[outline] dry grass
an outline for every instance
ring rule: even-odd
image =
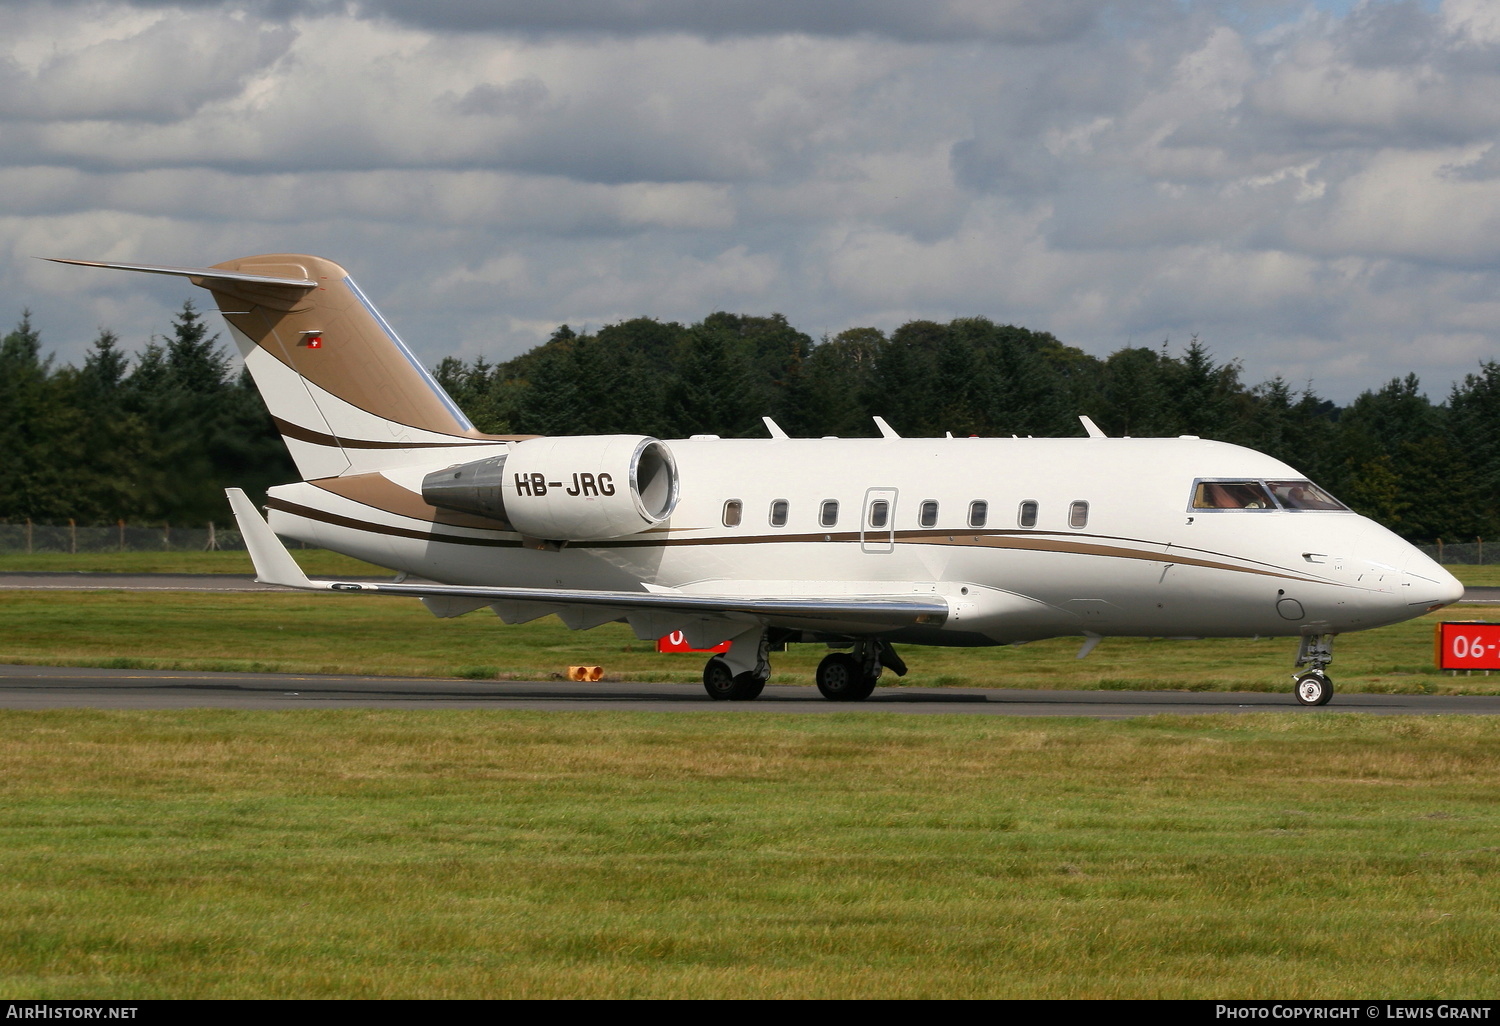
[[[775,717],[364,711],[249,713],[202,711],[175,713],[0,713],[1,991],[12,997],[1275,997],[1492,996],[1499,814],[1500,725],[1486,718],[1278,717],[1159,718],[1125,723],[881,716]]]

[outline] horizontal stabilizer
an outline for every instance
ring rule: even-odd
[[[292,278],[240,272],[214,268],[193,268],[93,261],[61,258],[42,258],[52,262],[91,267],[122,270],[227,282],[239,282],[267,286],[283,286],[309,289],[317,287],[318,282],[305,278]]]

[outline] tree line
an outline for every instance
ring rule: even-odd
[[[101,329],[81,367],[61,366],[41,353],[41,337],[28,312],[0,342],[0,520],[90,524],[149,521],[198,525],[230,519],[223,488],[239,482],[262,494],[268,486],[296,478],[292,463],[252,383],[189,302],[177,313],[168,335],[153,337],[137,355],[126,354],[114,332]]]
[[[1219,361],[1196,337],[1177,353],[1167,346],[1124,348],[1096,358],[1045,333],[979,318],[908,322],[888,335],[874,328],[852,328],[816,341],[782,317],[716,313],[690,325],[639,318],[580,333],[563,324],[547,342],[507,362],[443,358],[435,375],[481,430],[498,433],[764,436],[761,416],[770,415],[792,436],[874,436],[873,414],[882,416],[904,435],[1080,435],[1079,414],[1087,414],[1110,435],[1155,436],[1196,435],[1254,447],[1297,467],[1355,508],[1415,541],[1496,536],[1500,510],[1500,363],[1485,362],[1433,403],[1414,375],[1393,379],[1343,407],[1280,379],[1246,385],[1238,361]],[[236,484],[254,493],[297,476],[257,393],[189,302],[167,331],[131,356],[111,331],[101,330],[81,368],[54,365],[27,314],[0,345],[0,520],[104,522],[158,520],[187,524],[226,519],[222,488]]]

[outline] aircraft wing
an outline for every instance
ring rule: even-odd
[[[550,589],[309,579],[242,490],[233,488],[226,491],[260,582],[307,590],[355,592],[423,598],[437,615],[453,615],[493,603],[554,606],[541,612],[596,608],[599,616],[574,618],[592,625],[639,614],[696,619],[709,618],[803,626],[810,629],[874,631],[909,626],[941,627],[951,613],[948,601],[939,595],[805,596],[772,597],[696,595],[670,591],[609,591],[570,589]]]

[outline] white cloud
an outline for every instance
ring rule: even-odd
[[[0,118],[39,122],[118,121],[167,123],[181,120],[210,102],[236,96],[249,77],[263,70],[285,53],[294,35],[290,29],[218,14],[168,11],[151,15],[118,8],[103,8],[99,23],[85,22],[80,33],[62,32],[62,25],[50,24],[48,32],[33,32],[16,37],[0,68]],[[0,18],[0,24],[14,32],[16,25]],[[46,51],[39,44],[50,36],[52,47]]]
[[[1011,2],[718,4],[672,0],[541,3],[89,2],[39,1],[0,8],[0,286],[73,360],[100,322],[138,341],[193,291],[178,284],[39,264],[36,254],[196,264],[259,252],[314,251],[347,265],[422,356],[512,356],[564,321],[580,326],[640,315],[692,321],[717,308],[783,312],[807,332],[979,314],[1051,331],[1096,353],[1199,333],[1220,358],[1242,357],[1250,381],[1281,373],[1344,400],[1395,375],[1417,370],[1436,394],[1500,346],[1500,145],[1500,21],[1491,2],[1448,0],[1440,8],[1373,0],[1340,15],[1307,13],[1265,29],[1266,6]]]

